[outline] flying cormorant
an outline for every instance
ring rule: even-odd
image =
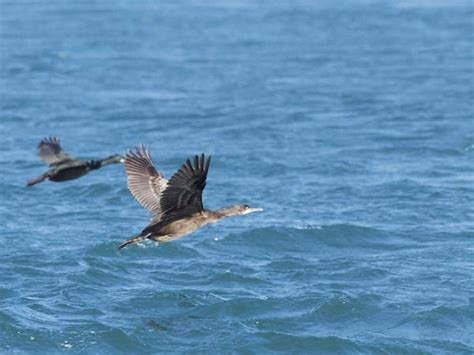
[[[149,225],[137,236],[122,243],[119,247],[120,249],[128,245],[149,239],[159,242],[168,242],[179,238],[196,230],[205,225],[214,223],[223,218],[233,216],[246,214],[264,210],[260,208],[253,208],[247,205],[239,204],[213,211],[203,208],[202,193],[206,185],[206,179],[211,159],[210,155],[207,159],[204,154],[194,156],[194,164],[188,159],[176,173],[168,181],[155,167],[152,161],[149,149],[142,145],[126,155],[125,162],[129,189],[138,202],[155,215]]]
[[[38,183],[48,180],[56,182],[65,181],[75,179],[87,174],[91,171],[95,170],[107,165],[117,163],[124,162],[124,158],[119,155],[113,155],[105,159],[99,160],[78,160],[65,153],[61,147],[59,138],[55,137],[43,139],[38,146],[39,155],[42,160],[50,166],[49,170],[38,178],[32,179],[27,182],[27,186],[31,186]]]

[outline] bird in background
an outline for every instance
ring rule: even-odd
[[[38,148],[39,156],[45,163],[49,165],[50,169],[42,175],[27,182],[27,186],[31,186],[42,182],[46,180],[57,182],[72,180],[85,175],[91,171],[96,170],[110,164],[120,163],[124,163],[124,158],[119,155],[113,155],[101,160],[82,160],[76,159],[64,152],[62,148],[58,137],[51,137],[49,138],[45,138],[39,143]]]
[[[182,166],[169,180],[165,179],[164,175],[156,169],[152,161],[149,148],[142,145],[127,153],[125,157],[125,164],[128,181],[128,187],[135,199],[152,213],[153,217],[149,225],[138,235],[120,244],[119,249],[129,245],[149,239],[158,242],[166,242],[175,240],[208,224],[212,224],[226,217],[248,214],[264,210],[261,208],[254,208],[244,204],[238,204],[212,211],[203,207],[202,193],[206,185],[207,176],[211,160],[211,155],[206,158],[205,154],[195,156],[192,163],[188,158]]]

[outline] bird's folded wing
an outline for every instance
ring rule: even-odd
[[[38,147],[39,155],[40,159],[41,159],[49,165],[56,165],[59,163],[67,161],[74,159],[64,152],[60,144],[60,139],[57,137],[48,137],[50,138],[45,138],[39,143]]]
[[[206,158],[203,153],[201,156],[196,155],[194,159],[194,164],[188,159],[176,173],[171,178],[168,182],[166,189],[162,193],[160,201],[161,209],[164,216],[169,214],[186,216],[194,213],[203,211],[202,192],[206,185],[206,180],[211,158],[210,156]]]
[[[128,152],[125,158],[125,164],[128,180],[128,187],[132,194],[138,202],[157,216],[161,215],[160,197],[161,193],[167,185],[167,181],[161,173],[157,171],[152,161],[149,149],[142,145]]]

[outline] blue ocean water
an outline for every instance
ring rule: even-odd
[[[0,197],[0,351],[6,353],[55,353],[59,352],[110,353],[196,352],[397,354],[474,352],[474,119],[474,8],[472,1],[278,1],[268,2],[244,1],[8,1],[0,0]],[[25,181],[46,171],[35,150],[41,137],[57,134],[70,154],[83,158],[102,158],[142,143],[150,144],[155,162],[168,178],[186,158],[201,152],[214,154],[203,202],[212,209],[239,202],[265,208],[265,212],[222,221],[175,242],[158,245],[150,243],[117,251],[118,244],[142,230],[151,216],[130,196],[123,167],[115,164],[68,183],[44,183],[27,189]]]

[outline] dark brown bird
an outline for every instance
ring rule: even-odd
[[[32,179],[27,182],[27,186],[31,186],[38,183],[48,180],[58,182],[70,180],[78,178],[92,171],[107,165],[117,163],[124,162],[124,158],[119,155],[113,155],[105,159],[99,160],[83,160],[75,159],[64,152],[60,144],[59,138],[55,137],[43,139],[38,146],[39,155],[42,160],[50,166],[49,170],[38,178]]]
[[[168,242],[179,238],[196,230],[205,225],[214,223],[223,218],[233,216],[246,214],[264,210],[260,208],[253,208],[247,205],[240,204],[222,208],[216,211],[205,209],[202,202],[202,192],[205,188],[211,157],[206,158],[204,154],[195,156],[193,163],[188,159],[169,181],[164,178],[163,174],[156,170],[150,155],[149,148],[141,146],[126,154],[125,161],[129,189],[138,202],[153,213],[154,217],[148,226],[137,236],[122,243],[119,247],[120,249],[128,245],[149,239],[159,242]]]

